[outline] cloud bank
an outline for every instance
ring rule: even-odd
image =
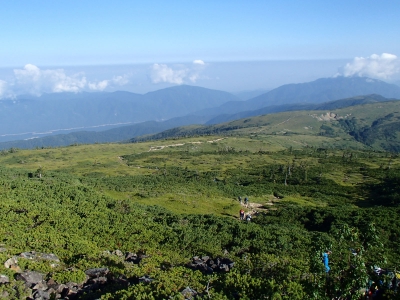
[[[382,55],[374,54],[368,57],[355,57],[351,63],[348,63],[344,66],[342,75],[347,77],[352,76],[364,76],[377,78],[382,79],[388,79],[395,74],[400,72],[400,62],[397,56],[393,54],[385,53],[380,54]]]
[[[167,83],[176,84],[180,85],[188,82],[195,83],[199,78],[201,73],[206,65],[203,60],[194,60],[191,66],[183,65],[178,65],[171,67],[165,64],[153,64],[151,68],[150,78],[153,83]]]
[[[42,69],[32,64],[27,64],[21,69],[13,69],[13,79],[9,82],[0,79],[0,98],[13,98],[22,94],[29,94],[39,96],[44,93],[76,92],[75,93],[85,90],[102,91],[110,86],[120,86],[129,83],[128,76],[117,76],[112,79],[92,82],[87,80],[86,76],[82,73],[78,73],[70,75],[67,74],[64,69]]]
[[[104,80],[97,82],[89,82],[88,84],[88,88],[91,90],[98,91],[102,91],[105,89],[110,86],[121,86],[125,85],[129,83],[129,80],[127,75],[123,75],[125,76],[116,76],[112,78],[114,79],[108,80]]]
[[[167,82],[169,83],[178,84],[182,84],[187,76],[188,72],[188,69],[184,68],[185,69],[179,69],[175,70],[169,67],[165,64],[153,64],[151,72],[151,78],[153,83]]]
[[[36,66],[28,63],[23,69],[14,69],[15,82],[14,84],[15,88],[21,90],[21,92],[26,91],[31,94],[39,96],[43,93],[54,92],[77,92],[83,89],[87,83],[86,77],[79,74],[76,74],[68,77],[63,69],[46,70],[42,70]]]

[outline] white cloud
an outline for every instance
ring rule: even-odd
[[[151,72],[150,76],[153,83],[163,83],[161,82],[176,84],[182,84],[188,81],[194,83],[200,78],[200,74],[203,70],[205,66],[204,61],[200,60],[195,60],[191,66],[178,65],[173,68],[168,66],[165,64],[153,64],[151,68]]]
[[[151,77],[153,83],[157,83],[164,82],[176,84],[183,84],[184,82],[185,77],[186,79],[188,73],[188,69],[184,68],[185,69],[179,69],[175,70],[171,68],[164,64],[153,64],[152,68]]]
[[[365,76],[383,79],[387,79],[396,73],[400,72],[400,62],[397,56],[393,54],[385,53],[380,54],[382,55],[374,54],[369,57],[355,57],[353,61],[347,64],[343,69],[343,75],[347,77],[350,76]]]
[[[103,81],[91,83],[88,83],[88,86],[90,90],[92,90],[103,91],[109,84],[109,80],[103,80]]]
[[[114,76],[112,80],[112,82],[113,84],[121,86],[125,85],[129,83],[129,75],[126,74],[122,76]]]
[[[0,98],[11,98],[21,94],[32,94],[38,96],[44,93],[75,92],[75,93],[87,90],[102,91],[108,87],[115,85],[121,86],[129,83],[129,79],[127,75],[121,76],[114,76],[114,79],[89,82],[83,72],[70,75],[66,73],[64,69],[42,69],[32,64],[27,64],[21,69],[14,69],[13,73],[14,77],[9,83],[0,79]]]
[[[193,64],[204,65],[205,65],[204,61],[202,60],[195,60],[194,59]]]
[[[42,70],[36,66],[28,63],[23,69],[14,69],[15,82],[14,85],[17,90],[23,90],[31,94],[40,95],[43,93],[60,92],[78,92],[85,88],[87,82],[86,77],[79,73],[68,77],[63,69],[52,69]]]
[[[196,82],[199,77],[199,75],[198,74],[194,74],[190,76],[189,75],[189,80],[194,83]]]
[[[123,75],[125,76],[114,76],[113,79],[109,80],[103,80],[99,82],[89,82],[88,84],[88,88],[91,90],[102,91],[111,85],[111,86],[116,85],[121,86],[125,85],[129,83],[129,76],[127,75]]]

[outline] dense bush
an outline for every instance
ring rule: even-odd
[[[180,291],[189,286],[205,298],[220,299],[330,299],[337,297],[356,299],[360,297],[359,290],[367,287],[368,279],[373,277],[372,267],[378,265],[383,268],[399,269],[400,225],[398,198],[398,185],[400,173],[395,167],[372,168],[361,159],[365,153],[335,155],[309,150],[277,153],[278,162],[262,163],[263,154],[238,153],[218,154],[229,160],[245,156],[250,162],[239,169],[232,167],[217,171],[192,169],[185,166],[166,165],[164,159],[152,159],[151,153],[140,156],[159,165],[152,175],[120,176],[101,176],[94,174],[79,176],[64,172],[46,172],[41,178],[28,176],[29,171],[0,168],[0,216],[2,223],[0,230],[1,242],[8,250],[0,255],[3,260],[20,252],[34,250],[39,252],[56,253],[63,263],[53,270],[48,264],[21,260],[21,268],[41,271],[58,283],[83,280],[85,269],[107,266],[113,275],[136,280],[132,286],[112,286],[82,298],[102,297],[106,299],[181,299]],[[260,214],[251,222],[241,222],[230,216],[173,213],[159,206],[140,205],[134,199],[173,194],[183,190],[195,194],[234,198],[240,195],[260,196],[274,194],[280,197],[311,197],[322,205],[306,206],[284,201],[275,204],[275,210]],[[228,257],[236,262],[231,272],[208,275],[184,267],[195,255],[208,255],[212,257]],[[116,249],[146,254],[147,258],[140,264],[128,264],[118,257],[105,255],[103,251]],[[330,175],[340,167],[345,175],[355,170],[369,180],[360,184],[340,184]],[[322,252],[328,249],[332,250],[330,275],[327,280],[321,260]],[[130,199],[112,199],[105,191],[127,192],[134,196]],[[9,294],[15,298],[22,297],[23,292],[17,285]],[[154,279],[150,284],[138,283],[138,278],[145,275]],[[11,271],[1,267],[0,273],[12,275]],[[0,291],[9,288],[0,284]],[[380,288],[386,288],[383,280]]]

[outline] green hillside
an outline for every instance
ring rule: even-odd
[[[343,148],[362,149],[383,150],[397,152],[400,148],[397,136],[398,128],[398,114],[400,107],[400,101],[389,101],[376,103],[351,106],[339,109],[306,111],[293,111],[246,118],[216,125],[204,126],[192,126],[175,128],[153,135],[132,139],[133,142],[138,141],[201,135],[220,134],[227,136],[249,136],[255,139],[262,139],[273,144],[279,144],[284,147],[300,145],[327,148]]]
[[[260,109],[248,111],[244,111],[234,114],[225,114],[217,116],[213,118],[206,122],[207,125],[222,123],[234,120],[246,118],[261,115],[276,113],[287,111],[314,110],[330,110],[359,105],[390,101],[396,99],[389,99],[377,94],[370,94],[368,95],[362,95],[343,99],[314,104],[306,104],[302,103],[286,104],[275,105],[264,107]]]
[[[70,299],[183,299],[187,287],[199,294],[199,299],[324,299],[341,298],[359,299],[371,280],[384,294],[386,299],[397,299],[398,295],[392,284],[393,272],[399,269],[400,204],[399,200],[400,160],[398,156],[384,151],[358,150],[366,146],[350,137],[346,142],[339,138],[345,131],[339,123],[333,127],[332,121],[319,121],[316,116],[311,116],[309,112],[283,113],[268,120],[276,125],[268,125],[266,116],[239,121],[229,126],[243,126],[228,134],[158,140],[137,143],[84,145],[30,150],[11,149],[0,152],[0,216],[2,223],[0,230],[0,259],[3,263],[17,256],[18,262],[9,268],[0,264],[1,280],[7,277],[10,283],[0,284],[0,293],[10,299],[22,299],[45,292],[55,298],[63,294],[56,289],[67,291]],[[388,107],[377,108],[368,115],[362,106],[352,112],[367,124],[380,115],[392,111],[396,103],[390,103]],[[20,280],[23,270],[36,271],[43,275],[41,286],[27,285]],[[27,252],[55,254],[61,261],[54,265],[45,260],[29,260],[20,255]],[[325,275],[321,252],[328,249],[332,251],[329,277]],[[250,222],[238,220],[240,208],[254,217]],[[332,128],[336,137],[321,134],[323,125]],[[333,149],[331,142],[336,139],[341,147],[347,143],[354,148]],[[107,274],[88,279],[84,276],[96,270]],[[380,266],[386,273],[381,275],[374,273],[373,266]],[[248,205],[238,201],[238,196],[250,198]],[[136,254],[140,261],[132,259]],[[229,128],[226,124],[218,128]]]

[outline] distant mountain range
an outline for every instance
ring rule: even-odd
[[[307,83],[285,85],[246,101],[241,101],[235,96],[226,92],[185,85],[160,90],[142,95],[126,92],[102,93],[74,93],[46,94],[39,97],[27,96],[12,100],[0,100],[0,141],[9,141],[10,143],[0,144],[0,148],[14,147],[25,148],[70,145],[76,143],[113,142],[130,139],[145,134],[153,134],[178,126],[193,124],[215,124],[252,116],[275,113],[284,111],[305,110],[331,109],[366,103],[386,101],[390,98],[400,98],[400,86],[364,77],[338,77],[320,79]],[[67,134],[53,135],[56,129],[61,129]],[[88,128],[99,132],[81,130]],[[10,142],[22,138],[28,140]],[[318,105],[329,100],[330,102]],[[340,99],[344,100],[331,102]]]
[[[233,93],[234,95],[244,101],[254,98],[263,94],[267,93],[270,90],[264,89],[257,89],[259,90],[254,90],[244,91]]]
[[[319,103],[352,97],[360,95],[377,94],[387,98],[400,98],[400,87],[394,84],[390,84],[380,80],[363,77],[337,77],[333,78],[322,78],[311,82],[295,84],[287,84],[272,90],[268,92],[246,101],[238,101],[228,102],[211,109],[205,109],[195,113],[199,115],[211,115],[215,116],[223,114],[234,114],[239,112],[255,110],[269,106],[284,105],[284,104]]]
[[[202,109],[217,106],[229,101],[239,100],[238,98],[226,92],[191,86],[183,85],[164,89],[142,95],[128,92],[98,93],[65,93],[45,94],[40,97],[23,96],[16,99],[0,101],[0,141],[31,138],[41,136],[46,133],[60,129],[71,129],[68,131],[77,131],[73,128],[100,126],[105,124],[136,123],[153,120],[165,120],[180,116],[184,116]]]
[[[161,122],[150,121],[111,129],[99,132],[83,131],[26,140],[4,142],[0,143],[0,150],[13,148],[28,149],[46,147],[51,147],[66,146],[76,144],[87,144],[98,143],[119,142],[128,141],[132,142],[175,137],[180,137],[190,135],[219,134],[239,128],[237,125],[231,126],[225,124],[232,124],[229,121],[242,119],[261,115],[274,114],[281,112],[300,111],[333,110],[350,107],[382,102],[387,102],[391,100],[381,96],[373,94],[374,95],[360,96],[318,104],[299,104],[275,106],[268,107],[258,110],[230,115],[223,115],[210,120],[206,117],[197,116],[189,115],[191,116],[180,117]],[[212,126],[218,123],[220,125]],[[216,122],[217,118],[220,122]],[[190,125],[189,127],[181,127]]]

